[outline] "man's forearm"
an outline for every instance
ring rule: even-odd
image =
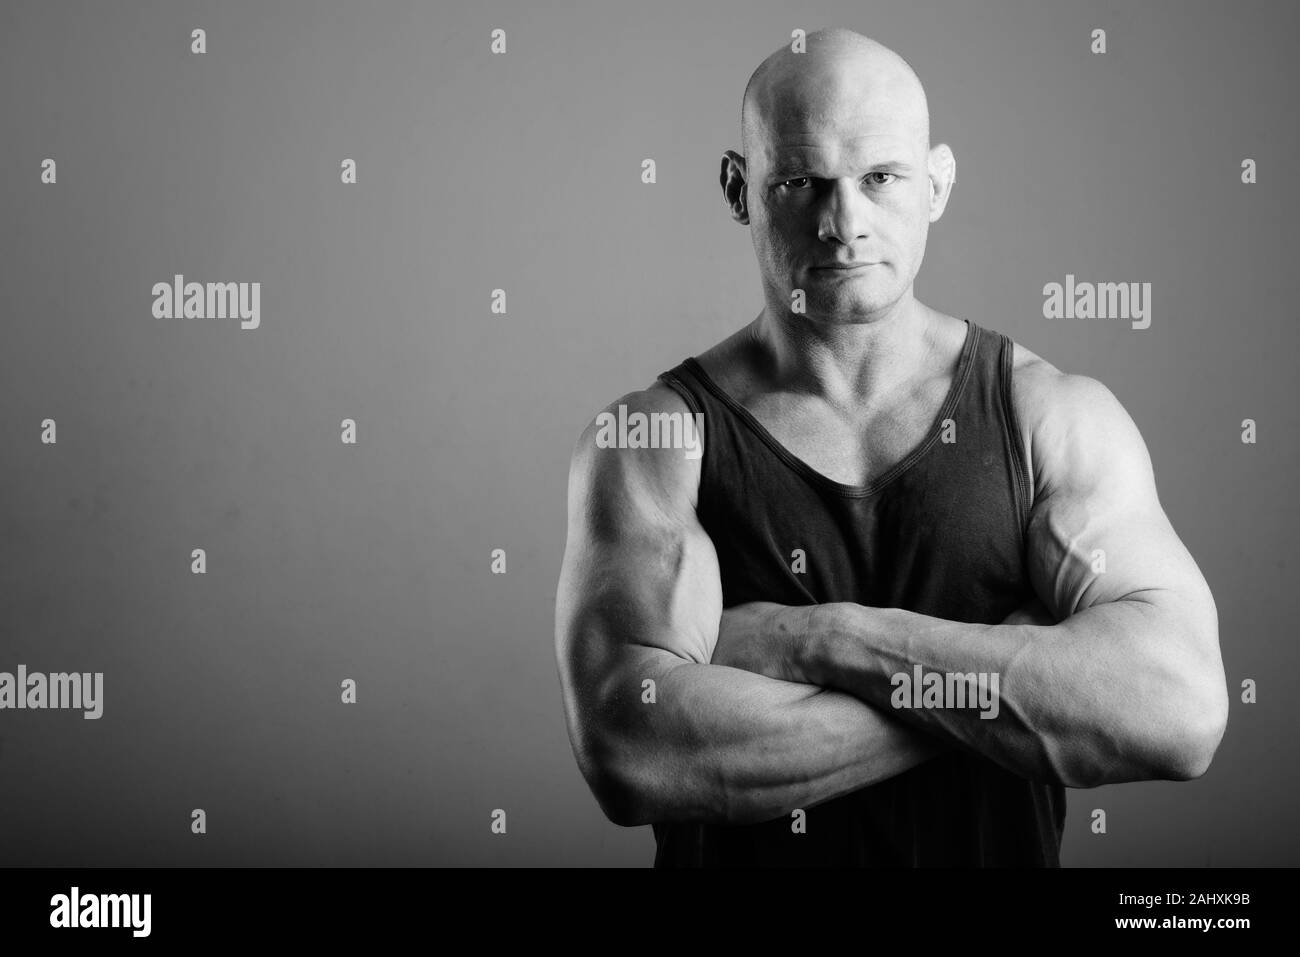
[[[755,823],[781,817],[897,775],[948,749],[948,745],[847,693],[776,680],[732,668],[687,662],[648,648],[639,661],[619,668],[621,677],[608,687],[602,708],[573,733],[580,762],[607,815],[620,824],[633,825],[665,821],[710,821],[735,824]],[[643,689],[647,676],[654,681],[652,703]]]
[[[738,654],[739,642],[720,643],[714,660],[751,656],[738,665],[845,691],[1027,777],[1079,787],[1152,778],[1183,779],[1201,774],[1218,742],[1227,690],[1202,676],[1214,672],[1205,662],[1189,661],[1177,618],[1144,601],[1119,601],[1089,607],[1057,625],[1017,623],[990,625],[953,622],[902,610],[872,608],[846,603],[787,609],[772,605],[745,606],[727,613],[750,616],[742,626],[760,639]],[[947,675],[974,676],[977,686],[962,683],[966,701],[959,708],[950,693],[960,686]]]

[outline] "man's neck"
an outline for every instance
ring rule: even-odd
[[[865,322],[833,322],[766,308],[750,326],[751,336],[767,358],[770,380],[780,388],[822,396],[828,403],[845,409],[873,406],[902,390],[934,357],[938,322],[934,312],[909,295],[886,312]]]

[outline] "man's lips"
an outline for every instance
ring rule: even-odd
[[[816,270],[852,270],[881,264],[876,262],[855,262],[851,263],[837,263],[814,266],[810,268]]]

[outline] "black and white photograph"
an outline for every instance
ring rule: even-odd
[[[692,920],[783,910],[791,900],[871,900],[873,940],[955,932],[1018,900],[1010,934],[1236,942],[1279,931],[1300,844],[1296,626],[1291,596],[1297,517],[1297,183],[1300,8],[1287,0],[917,0],[905,3],[319,0],[10,0],[0,9],[4,334],[0,359],[0,927],[48,946],[281,942],[386,947],[427,931],[432,882],[443,928],[542,926],[582,899],[579,919],[626,936],[652,900],[691,902]]]

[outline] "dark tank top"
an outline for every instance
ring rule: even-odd
[[[793,455],[691,358],[659,377],[705,419],[697,513],[717,550],[724,607],[760,600],[794,606],[845,601],[880,607],[897,607],[952,621],[997,624],[1033,597],[1024,554],[1032,481],[1011,405],[1012,340],[967,321],[967,334],[950,391],[928,434],[912,452],[865,487],[834,482]],[[795,834],[789,815],[762,824],[656,823],[656,866],[973,866],[1058,867],[1066,799],[1062,786],[1028,781],[975,754],[956,748],[885,781],[806,809],[805,830]],[[804,551],[803,571],[796,571],[795,549]]]

